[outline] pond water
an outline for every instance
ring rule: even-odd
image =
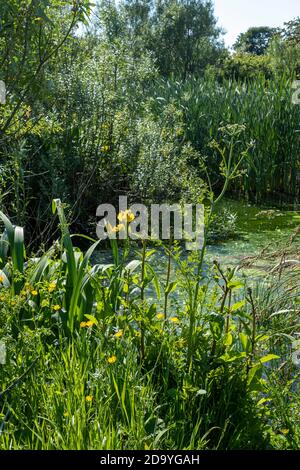
[[[230,200],[225,200],[222,205],[237,215],[237,238],[233,240],[229,240],[225,242],[208,247],[208,256],[217,260],[224,265],[236,265],[245,257],[257,255],[268,246],[274,250],[279,247],[288,242],[296,227],[300,226],[300,207],[285,207],[283,210],[275,206],[257,206],[238,201]]]

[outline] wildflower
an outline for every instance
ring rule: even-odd
[[[125,228],[124,224],[119,224],[113,227],[110,223],[107,223],[106,229],[107,227],[107,232],[111,234],[112,233],[117,233],[125,229]]]
[[[52,282],[51,284],[50,282],[48,289],[49,293],[53,292],[56,288],[56,283]]]
[[[164,319],[164,317],[165,317],[163,313],[158,313],[156,316],[157,319],[160,320]]]
[[[67,411],[63,413],[64,418],[65,417],[68,417],[69,415],[69,413]]]
[[[41,306],[42,308],[47,307],[49,307],[49,301],[45,299],[43,301],[42,299]]]
[[[5,300],[5,296],[1,295],[3,296],[0,296],[0,301],[4,301]]]
[[[120,231],[124,230],[125,227],[124,224],[119,224],[116,226],[111,228],[111,231],[114,233],[120,232]]]
[[[109,145],[105,145],[101,147],[101,150],[104,152],[108,152],[110,150],[110,146]]]
[[[93,396],[89,395],[88,394],[85,398],[86,402],[92,402],[93,400]]]
[[[289,433],[289,429],[281,429],[280,431],[283,435],[287,435]]]
[[[123,335],[123,330],[118,330],[120,331],[118,331],[113,335],[117,338],[121,338]]]
[[[53,310],[56,311],[60,310],[61,308],[61,306],[57,304],[53,306]]]
[[[175,342],[176,347],[180,349],[184,348],[186,345],[186,341],[183,339],[179,339],[179,340]]]
[[[118,220],[121,222],[132,222],[135,218],[135,217],[131,210],[124,210],[126,211],[121,211],[118,215]]]
[[[1,284],[4,280],[4,276],[2,275],[0,275],[0,282]]]
[[[87,326],[87,322],[82,321],[80,324],[80,328],[85,328]]]
[[[109,364],[113,364],[117,361],[117,357],[115,355],[111,355],[113,356],[110,356],[107,360]]]
[[[180,322],[178,318],[179,317],[171,317],[170,320],[172,323],[177,324]]]
[[[38,295],[38,291],[36,290],[32,290],[31,293],[33,296],[37,296]]]
[[[90,320],[86,322],[86,327],[91,327],[97,324],[95,323],[97,322]]]

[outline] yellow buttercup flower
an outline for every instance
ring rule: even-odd
[[[113,356],[110,356],[107,360],[109,364],[113,364],[117,361],[117,357],[115,355],[111,355]]]
[[[287,435],[289,433],[289,429],[280,429],[280,431],[283,435]]]
[[[95,325],[97,323],[91,320],[90,320],[86,322],[86,327],[91,327]]]
[[[67,411],[63,413],[64,418],[65,417],[68,417],[69,415],[69,413]]]
[[[178,318],[179,317],[171,317],[170,320],[172,323],[176,324],[180,322]]]
[[[119,224],[113,227],[109,222],[108,222],[106,226],[107,231],[109,234],[113,233],[117,233],[125,229],[125,228],[124,224]]]
[[[123,330],[118,330],[120,331],[118,331],[113,335],[117,338],[121,338],[123,335]]]
[[[165,316],[164,315],[163,313],[158,313],[156,316],[157,319],[159,320],[163,320]]]
[[[56,283],[53,282],[49,284],[48,290],[50,293],[54,291],[56,288]]]
[[[33,296],[37,296],[38,295],[38,291],[36,290],[32,290],[31,293]]]
[[[85,397],[86,402],[92,402],[93,400],[93,396],[89,395]]]
[[[135,218],[135,217],[131,210],[124,210],[126,211],[121,211],[118,215],[118,220],[121,222],[132,222]]]
[[[106,145],[105,145],[101,147],[101,150],[104,152],[108,152],[110,150],[110,146]]]
[[[124,224],[118,224],[118,225],[112,228],[111,231],[114,233],[120,232],[121,231],[125,229],[125,228]]]
[[[61,306],[57,304],[53,306],[53,310],[56,311],[60,310],[61,308]]]
[[[80,328],[85,328],[87,326],[87,322],[83,321],[80,323]]]
[[[2,275],[0,275],[0,282],[1,284],[4,280],[4,276]]]

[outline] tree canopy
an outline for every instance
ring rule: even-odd
[[[248,29],[245,33],[241,33],[238,37],[234,45],[234,49],[238,52],[249,53],[257,55],[261,55],[265,54],[269,46],[271,41],[275,35],[279,31],[275,28],[271,28],[266,26],[260,27],[252,27]]]

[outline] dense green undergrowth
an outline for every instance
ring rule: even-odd
[[[236,236],[235,215],[215,208],[226,192],[263,202],[269,195],[284,196],[299,203],[299,85],[294,81],[299,75],[299,19],[287,24],[259,57],[241,50],[233,56],[224,46],[211,1],[112,1],[66,0],[6,0],[0,4],[0,102],[0,449],[298,449],[300,436],[298,379],[299,291],[297,250],[270,255],[268,262],[278,261],[263,281],[255,282],[238,271],[206,260],[206,244]],[[88,237],[95,231],[95,209],[102,203],[114,203],[126,193],[129,203],[204,203],[206,224],[203,248],[189,254],[171,239],[169,244],[110,240],[111,263],[95,263],[97,250],[105,245]],[[162,275],[156,261],[164,251],[167,271]]]
[[[201,252],[194,252],[187,257],[177,244],[163,248],[176,265],[176,281],[167,274],[158,278],[150,261],[156,250],[142,242],[141,248],[131,247],[129,241],[110,240],[114,263],[91,265],[90,258],[99,241],[84,254],[76,246],[68,230],[62,204],[57,200],[54,205],[60,220],[61,238],[39,258],[26,258],[23,243],[23,229],[14,226],[0,213],[5,229],[1,238],[0,295],[0,341],[6,348],[6,359],[0,366],[0,449],[242,449],[299,448],[299,417],[298,369],[293,360],[293,342],[297,339],[299,302],[297,273],[266,276],[266,281],[249,287],[247,279],[230,269],[224,270],[216,263],[203,265]],[[174,293],[181,293],[180,306],[172,301]],[[150,287],[156,292],[156,300],[147,294]]]

